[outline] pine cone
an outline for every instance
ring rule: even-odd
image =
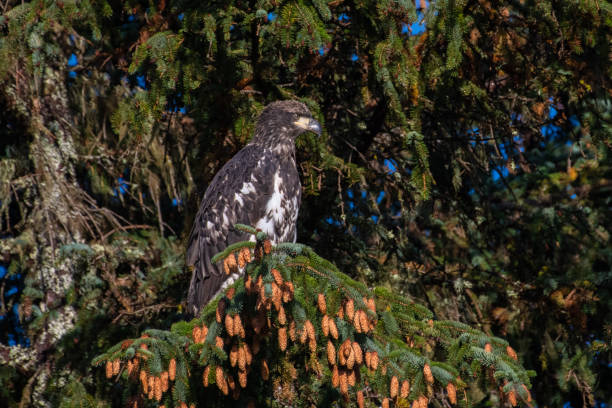
[[[155,377],[154,390],[154,396],[156,401],[161,401],[162,395],[162,389],[161,378],[159,377]]]
[[[237,363],[238,359],[238,348],[236,344],[234,344],[231,349],[229,355],[230,363],[232,367],[235,367]]]
[[[162,372],[161,376],[162,392],[167,392],[169,388],[169,375],[167,371],[163,371],[165,372]]]
[[[427,383],[429,384],[433,384],[434,380],[434,379],[430,366],[427,364],[425,364],[423,370],[424,377]]]
[[[395,376],[394,375],[391,379],[390,384],[390,396],[392,399],[397,397],[397,396],[399,393],[399,382],[397,377]]]
[[[220,324],[225,316],[225,302],[222,298],[218,303],[216,310],[216,322]]]
[[[370,330],[370,325],[367,316],[366,312],[362,310],[360,310],[359,317],[360,324],[363,332],[366,333]]]
[[[147,374],[145,370],[141,370],[140,373],[140,379],[144,394],[147,394],[148,390],[148,381]]]
[[[224,342],[222,338],[218,336],[215,339],[215,344],[218,348],[223,349],[224,349]]]
[[[242,388],[246,388],[247,384],[247,375],[246,371],[239,371],[238,375],[239,383]]]
[[[446,387],[448,398],[451,404],[455,405],[457,401],[456,394],[456,389],[455,385],[451,382],[449,382]]]
[[[358,310],[358,311],[354,313],[353,321],[352,322],[354,326],[357,333],[361,333],[364,331],[361,325],[360,316],[360,310]]]
[[[324,315],[322,318],[321,325],[322,331],[325,337],[328,337],[329,335],[329,319],[327,315]]]
[[[247,274],[245,280],[245,287],[247,294],[251,295],[253,292],[253,281],[250,275]]]
[[[194,342],[195,343],[197,344],[201,342],[201,328],[195,325],[192,331],[192,335]]]
[[[329,332],[333,339],[334,338],[336,341],[338,338],[338,332],[337,327],[333,318],[329,318]]]
[[[408,380],[404,380],[402,383],[400,391],[400,397],[405,399],[406,398],[408,397],[410,389],[409,381]]]
[[[219,366],[217,366],[216,369],[215,374],[216,378],[216,383],[219,389],[220,390],[226,395],[227,395],[226,391],[223,390],[228,388],[227,382],[224,376],[223,369]]]
[[[376,371],[378,367],[379,361],[378,353],[375,351],[373,351],[371,355],[371,366],[372,370]]]
[[[246,263],[245,259],[244,258],[244,254],[242,250],[240,250],[237,257],[238,267],[241,269],[245,267]]]
[[[282,306],[282,292],[280,288],[276,283],[277,282],[273,282],[271,286],[272,286],[272,301],[276,310],[279,311]]]
[[[231,287],[227,289],[225,296],[230,300],[232,300],[234,296],[236,291],[235,287]]]
[[[330,339],[329,341],[328,339],[327,348],[327,353],[328,363],[333,367],[336,363],[336,351],[334,346]]]
[[[245,263],[249,263],[251,260],[251,254],[249,249],[247,248],[242,248],[241,253],[245,262]]]
[[[223,260],[223,265],[224,271],[226,275],[230,275],[231,271],[230,270],[228,257]]]
[[[334,365],[332,371],[332,386],[337,388],[339,385],[339,375],[338,366]]]
[[[309,342],[309,350],[312,352],[310,353],[315,353],[316,351],[317,344],[316,339],[310,339]]]
[[[281,351],[285,351],[287,347],[287,328],[285,327],[280,327],[278,330],[278,339],[279,347]]]
[[[513,359],[513,360],[518,361],[518,357],[516,352],[515,351],[511,346],[507,346],[506,349],[507,355]]]
[[[493,351],[492,348],[492,347],[490,343],[486,343],[484,347],[485,352],[491,353]]]
[[[325,296],[321,293],[319,293],[317,297],[317,301],[319,310],[321,313],[325,315],[326,313],[326,303]]]
[[[228,315],[225,316],[225,327],[226,331],[230,337],[234,336],[234,321],[232,316],[228,314]]]
[[[111,361],[107,361],[106,364],[106,378],[111,378],[113,375],[113,364]]]
[[[169,363],[169,370],[168,368],[169,375],[169,379],[172,381],[174,381],[176,376],[176,360],[173,358],[172,358]]]
[[[517,405],[517,398],[516,393],[514,390],[510,390],[508,394],[508,400],[513,407]]]
[[[348,373],[348,385],[354,387],[356,383],[356,377],[357,379],[356,373],[356,369],[354,370],[350,370]]]
[[[375,301],[372,297],[371,299],[368,299],[367,304],[368,310],[369,308],[372,312],[376,312],[376,306]]]
[[[350,299],[346,302],[345,307],[345,309],[346,315],[349,321],[352,321],[354,316],[354,301],[351,299]]]
[[[341,370],[343,371],[339,374],[339,378],[340,390],[343,395],[348,395],[348,376],[345,370]]]
[[[353,351],[350,341],[349,340],[348,346],[345,347],[345,350],[348,350],[348,356],[346,360],[346,367],[350,370],[352,370],[355,364],[355,354]]]
[[[525,391],[527,395],[526,401],[528,402],[528,403],[532,401],[532,398],[529,390],[525,384],[521,384]]]
[[[286,303],[290,302],[293,298],[294,290],[294,286],[292,282],[288,281],[284,283],[282,287],[283,289],[283,302]]]
[[[235,314],[233,320],[233,325],[234,335],[235,335],[243,339],[244,339],[246,334],[242,322],[241,318],[239,314]]]
[[[153,399],[155,396],[155,377],[151,376],[149,376],[148,379],[148,397],[149,399]]]
[[[226,274],[232,273],[237,273],[238,271],[238,267],[234,253],[230,253],[226,259],[229,271],[229,273],[226,269]]]
[[[315,334],[315,330],[313,325],[311,321],[309,320],[308,319],[305,323],[305,325],[308,337],[311,340],[316,340]]]
[[[238,350],[238,366],[241,371],[246,371],[247,363],[246,355],[244,347],[240,347]]]
[[[340,345],[340,346],[338,350],[338,362],[341,366],[345,366],[346,364],[347,357],[345,353],[346,341]]]
[[[302,329],[299,334],[300,334],[300,343],[304,345],[308,338],[308,333],[306,328],[306,324],[303,325]]]
[[[275,282],[280,288],[283,284],[283,279],[281,274],[278,270],[273,268],[271,271],[271,273],[273,276]]]
[[[285,309],[281,306],[278,313],[277,318],[279,324],[283,325],[283,326],[287,324],[286,314],[285,313]]]
[[[389,400],[390,402],[389,398],[384,398],[382,401],[381,407],[384,408],[389,408]]]
[[[364,397],[363,390],[362,392],[361,390],[357,392],[357,403],[359,408],[364,408]]]
[[[292,341],[295,342],[297,338],[296,327],[295,321],[292,320],[289,326],[289,335]]]

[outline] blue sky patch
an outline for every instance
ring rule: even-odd
[[[119,185],[115,188],[113,188],[113,194],[114,196],[123,195],[126,193],[129,187],[127,182],[123,177],[119,177],[117,180]]]
[[[426,30],[426,25],[424,19],[424,15],[421,11],[417,11],[417,20],[411,24],[407,24],[403,23],[401,29],[401,33],[409,35],[416,36],[423,34]]]
[[[387,168],[388,169],[387,174],[393,174],[397,169],[397,163],[392,159],[385,159],[384,162],[384,164]]]
[[[147,89],[146,84],[146,80],[144,75],[138,75],[137,74],[136,79],[138,86],[144,89]]]
[[[77,56],[73,53],[72,53],[69,58],[67,64],[68,67],[72,67],[77,65],[78,64],[78,60]]]
[[[335,220],[331,217],[329,217],[325,219],[325,222],[331,225],[339,226],[341,225],[340,221],[336,220]]]
[[[502,176],[505,178],[509,176],[509,170],[504,166],[500,166],[493,168],[491,175],[494,182],[498,181]]]

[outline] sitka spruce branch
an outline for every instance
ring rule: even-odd
[[[204,308],[198,318],[173,324],[169,331],[155,329],[145,330],[141,337],[120,342],[94,360],[92,364],[104,366],[108,380],[124,382],[133,406],[188,407],[214,404],[225,406],[235,399],[243,406],[320,406],[340,405],[426,408],[431,401],[438,406],[471,406],[470,384],[476,383],[497,393],[512,406],[523,405],[530,406],[530,377],[536,375],[522,366],[513,348],[503,339],[488,335],[463,323],[436,319],[430,310],[383,287],[371,289],[349,277],[304,244],[283,243],[275,246],[262,233],[245,226],[237,226],[240,230],[254,234],[256,242],[248,241],[235,244],[216,256],[227,274],[244,271],[244,275]]]

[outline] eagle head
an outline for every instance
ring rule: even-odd
[[[296,137],[305,132],[309,131],[320,135],[321,131],[321,126],[313,117],[306,105],[301,102],[293,100],[272,102],[264,108],[257,121],[253,139],[252,142],[262,144],[266,146],[276,146],[280,144],[288,143],[293,144]]]

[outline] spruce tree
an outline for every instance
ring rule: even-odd
[[[195,326],[228,339],[225,324],[211,321],[213,311],[189,322],[181,312],[189,275],[183,268],[184,242],[203,191],[217,170],[247,142],[260,109],[271,100],[294,98],[304,101],[326,129],[323,137],[298,139],[298,158],[305,195],[299,218],[299,246],[276,248],[248,265],[251,277],[263,277],[266,300],[276,271],[300,290],[291,302],[304,311],[285,310],[285,319],[312,323],[317,345],[315,360],[307,343],[289,347],[272,362],[288,361],[298,377],[279,383],[325,391],[320,397],[355,403],[359,386],[347,394],[332,385],[321,315],[303,296],[324,295],[329,315],[362,350],[378,351],[381,365],[372,374],[364,367],[359,384],[369,381],[365,402],[382,404],[405,379],[410,380],[409,402],[424,396],[434,405],[450,399],[446,384],[455,384],[458,402],[481,406],[511,403],[510,390],[525,402],[526,369],[537,372],[530,391],[537,406],[589,406],[610,400],[612,330],[610,217],[611,43],[612,7],[608,1],[563,2],[550,0],[370,1],[83,1],[7,1],[0,5],[0,104],[0,230],[0,398],[10,406],[120,405],[143,390],[127,378],[108,381],[105,370],[91,362],[118,361],[121,371],[137,356],[150,379],[169,369],[168,356],[176,356],[179,390],[163,393],[174,403],[217,393],[216,384],[205,389],[197,375],[212,363],[240,379],[231,362],[231,342],[213,356],[214,343],[193,339]],[[349,300],[376,325],[367,333],[356,333],[353,322],[336,315]],[[236,316],[256,312],[242,280],[227,305]],[[278,309],[271,305],[265,343],[278,348]],[[284,401],[279,389],[262,389],[274,405]],[[310,269],[286,264],[299,261],[326,275],[314,281]],[[430,391],[422,368],[428,365],[435,380]],[[520,365],[505,351],[506,341],[515,348]],[[363,305],[363,297],[375,300],[375,312]],[[133,346],[112,348],[130,338]],[[312,375],[317,359],[322,375]],[[332,339],[336,354],[342,344]],[[249,387],[265,386],[248,379]]]

